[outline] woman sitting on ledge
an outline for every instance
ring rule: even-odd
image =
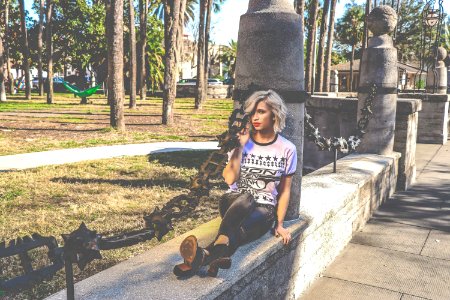
[[[186,276],[194,274],[201,266],[209,265],[208,275],[216,277],[219,268],[228,269],[231,265],[231,256],[239,246],[259,238],[271,229],[276,217],[275,236],[281,236],[283,244],[289,243],[291,236],[289,231],[282,226],[289,202],[292,178],[296,169],[297,155],[295,145],[278,134],[285,126],[287,109],[281,97],[272,90],[255,92],[245,103],[245,112],[250,115],[251,127],[244,130],[239,136],[240,146],[229,153],[229,161],[223,172],[224,181],[230,185],[230,190],[220,198],[219,208],[222,221],[216,239],[206,248],[199,247],[195,236],[189,236],[180,244],[180,252],[185,262],[174,267],[174,274],[178,276]]]

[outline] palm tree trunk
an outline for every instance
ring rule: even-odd
[[[177,34],[177,41],[176,39],[177,47],[176,58],[178,66],[178,74],[181,74],[182,72],[183,55],[184,55],[183,49],[184,41],[184,37],[183,39],[184,33],[185,13],[184,13],[186,9],[187,0],[181,0],[180,5],[180,13],[178,29]]]
[[[314,40],[316,39],[316,33],[317,21],[316,21],[318,13],[318,0],[312,0],[309,12],[309,21],[308,28],[307,45],[305,76],[305,87],[306,91],[312,91],[312,87],[313,67],[314,61],[313,63],[315,49],[314,44],[315,44]]]
[[[167,125],[173,125],[173,105],[175,101],[176,93],[176,73],[178,69],[177,60],[176,60],[178,28],[179,26],[180,14],[185,12],[180,12],[181,0],[166,1],[164,5],[165,11],[164,21],[165,31],[165,64],[164,79],[163,102],[162,124]]]
[[[204,59],[205,75],[205,93],[207,99],[208,81],[210,68],[209,57],[209,50],[210,30],[212,8],[213,0],[207,0],[206,22],[205,29],[205,55]]]
[[[304,23],[304,16],[305,4],[305,0],[296,0],[295,6],[297,14],[298,14],[302,17],[300,19],[301,23],[301,27],[303,31],[305,30]]]
[[[31,80],[30,76],[29,57],[29,50],[27,34],[25,15],[25,11],[24,0],[19,0],[21,25],[22,37],[22,45],[23,63],[25,75],[25,97],[27,100],[31,100]]]
[[[146,55],[147,33],[147,28],[148,6],[148,0],[139,0],[140,18],[140,36],[139,49],[140,53],[139,62],[139,92],[141,101],[146,99],[147,86],[146,85]]]
[[[200,7],[199,28],[198,39],[197,48],[198,46],[197,53],[197,92],[195,100],[195,109],[202,109],[202,104],[206,101],[205,88],[205,69],[204,65],[205,57],[205,19],[207,0],[200,0]]]
[[[130,58],[129,63],[130,75],[130,79],[129,81],[130,85],[129,90],[130,88],[130,97],[129,108],[136,109],[136,75],[137,71],[136,66],[136,47],[135,24],[135,14],[133,0],[129,0],[129,23],[130,41],[129,39],[130,47],[130,55],[129,53]]]
[[[337,0],[331,0],[331,5],[329,17],[329,28],[328,33],[326,53],[325,58],[324,77],[323,90],[327,92],[331,91],[330,90],[330,84],[331,62],[331,57],[334,38],[334,30],[335,16],[335,12]]]
[[[9,86],[9,91],[11,96],[14,92],[14,82],[11,70],[10,56],[9,53],[9,44],[8,39],[10,35],[9,34],[9,0],[5,0],[5,37],[4,41],[5,55],[7,70],[7,75]]]
[[[6,93],[4,81],[4,68],[3,70],[4,64],[4,58],[3,60],[4,54],[4,50],[3,45],[2,38],[0,35],[0,102],[5,101],[6,101]]]
[[[349,91],[352,92],[353,90],[353,68],[354,60],[355,50],[355,46],[353,43],[352,48],[351,56],[350,71],[350,87]]]
[[[53,104],[53,54],[52,31],[52,26],[53,4],[53,0],[46,0],[46,40],[47,62],[48,67],[47,76],[48,89],[47,94],[47,104]]]
[[[42,50],[43,44],[43,30],[44,8],[44,0],[40,0],[39,3],[39,17],[38,38],[38,86],[39,96],[43,96],[44,94],[43,73]]]
[[[319,38],[318,60],[317,65],[318,65],[317,76],[318,79],[316,85],[316,89],[320,92],[322,92],[322,89],[324,81],[324,56],[325,36],[327,35],[328,27],[327,23],[328,19],[328,14],[330,3],[331,0],[325,0],[324,3],[322,14],[321,24]]]
[[[108,0],[109,5],[107,13],[109,16],[109,27],[107,39],[108,55],[108,101],[110,104],[110,126],[120,131],[125,131],[124,113],[123,111],[124,101],[123,68],[124,64],[123,59],[123,0]]]

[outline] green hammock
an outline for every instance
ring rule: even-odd
[[[72,85],[65,81],[62,81],[62,83],[67,90],[73,93],[74,93],[74,95],[79,97],[81,98],[90,96],[97,92],[97,90],[101,88],[102,84],[100,84],[98,85],[85,90],[79,90],[76,86]]]

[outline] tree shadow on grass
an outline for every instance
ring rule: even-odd
[[[183,151],[160,153],[153,153],[148,155],[148,159],[150,163],[159,163],[166,166],[170,166],[184,168],[194,168],[198,170],[200,167],[206,160],[213,151],[214,150],[195,150],[193,151]]]
[[[161,186],[173,188],[188,188],[189,183],[184,180],[174,179],[167,177],[168,178],[150,179],[116,179],[88,178],[90,179],[84,178],[62,177],[58,177],[50,180],[53,182],[65,183],[74,184],[107,184],[116,185],[124,187],[137,188],[141,188],[157,186]]]

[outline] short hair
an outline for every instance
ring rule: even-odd
[[[269,107],[273,114],[275,118],[274,129],[275,132],[281,132],[285,128],[285,124],[287,112],[286,106],[282,98],[274,91],[270,89],[266,91],[258,91],[253,93],[246,101],[244,105],[244,109],[245,113],[250,115],[254,114],[256,107],[260,101],[264,101]]]

